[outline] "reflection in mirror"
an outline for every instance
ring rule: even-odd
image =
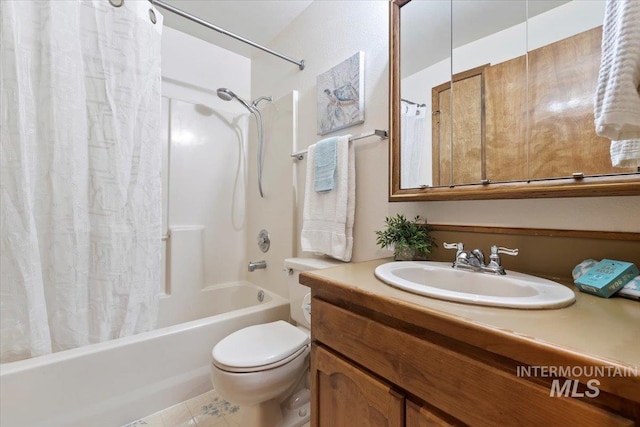
[[[529,179],[539,179],[565,177],[579,172],[586,176],[630,172],[634,169],[613,167],[609,152],[610,140],[596,135],[594,123],[594,103],[601,57],[602,28],[605,6],[603,1],[572,1],[545,13],[528,18],[528,103]]]
[[[440,164],[433,159],[431,143],[433,126],[432,119],[437,121],[439,117],[432,115],[431,102],[431,88],[451,78],[451,36],[452,32],[451,21],[451,4],[447,1],[413,1],[404,5],[401,10],[401,52],[411,52],[415,54],[403,55],[400,68],[402,72],[400,114],[401,152],[401,188],[412,188],[433,185],[432,164]],[[448,148],[450,144],[450,131],[440,137],[441,145]],[[436,129],[449,129],[444,124]]]
[[[526,153],[526,140],[523,126],[503,129],[503,116],[518,115],[524,117],[526,104],[526,91],[514,92],[513,88],[526,88],[526,65],[527,39],[526,34],[527,2],[521,0],[483,1],[471,1],[453,0],[452,5],[453,39],[451,92],[452,150],[452,184],[457,185],[478,183],[488,179],[497,180],[496,169],[504,176],[504,168],[510,168],[509,180],[526,179],[526,156],[515,156],[517,152]],[[496,147],[496,143],[503,144],[506,136],[511,143],[506,147]],[[545,7],[553,7],[554,2],[544,2]],[[513,82],[506,85],[501,84],[506,78]]]
[[[400,90],[400,136],[398,152],[400,159],[391,166],[400,168],[398,189],[471,185],[486,187],[488,183],[530,182],[540,180],[637,172],[635,168],[613,168],[609,154],[609,140],[596,136],[593,121],[593,102],[599,70],[604,1],[532,0],[479,0],[393,1],[401,5],[399,84]]]

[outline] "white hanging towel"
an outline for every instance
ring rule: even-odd
[[[597,134],[615,141],[640,139],[640,95],[639,91],[640,77],[640,0],[607,0],[603,30],[601,66],[599,73],[595,102],[595,125]]]
[[[631,168],[640,167],[640,140],[625,140],[621,141],[611,141],[610,152],[612,166],[615,167],[626,168],[633,167]]]
[[[350,135],[338,137],[337,146],[337,159],[335,181],[335,186],[332,191],[322,192],[314,192],[315,168],[315,144],[309,147],[307,157],[307,167],[301,238],[301,251],[324,254],[346,262],[351,261],[353,244],[353,229],[355,213],[355,155],[353,145],[349,143]]]

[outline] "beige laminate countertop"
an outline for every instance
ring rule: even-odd
[[[541,362],[560,362],[569,360],[586,364],[605,364],[640,371],[640,302],[621,298],[605,299],[583,293],[571,285],[576,294],[576,303],[562,309],[540,310],[525,310],[477,306],[439,300],[413,294],[387,285],[374,276],[374,268],[392,259],[381,259],[303,273],[299,282],[311,287],[316,295],[329,293],[369,309],[445,334],[453,334],[457,331],[468,337],[474,337],[474,332],[486,336],[475,343],[491,351],[511,357],[515,355],[526,357],[526,351],[520,350],[518,354],[508,348],[510,344],[533,345],[538,349],[549,350],[549,354],[560,354],[559,358],[542,358]],[[640,395],[640,377],[629,379]],[[532,357],[524,363],[543,365]]]

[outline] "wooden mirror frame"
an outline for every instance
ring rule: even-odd
[[[640,175],[636,174],[567,178],[498,183],[460,185],[439,187],[400,189],[400,114],[401,88],[400,65],[400,8],[412,0],[390,0],[389,55],[389,109],[390,113],[389,120],[389,201],[469,200],[478,199],[509,199],[569,197],[617,196],[640,195]]]

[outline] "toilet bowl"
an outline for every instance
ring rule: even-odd
[[[215,390],[223,398],[234,404],[240,405],[241,425],[249,427],[298,427],[308,422],[310,418],[309,365],[310,341],[309,304],[302,301],[310,289],[298,283],[299,272],[335,266],[342,263],[332,260],[305,258],[285,259],[285,267],[289,272],[289,289],[291,317],[297,326],[282,320],[270,323],[251,326],[236,331],[221,340],[212,350],[211,379]]]

